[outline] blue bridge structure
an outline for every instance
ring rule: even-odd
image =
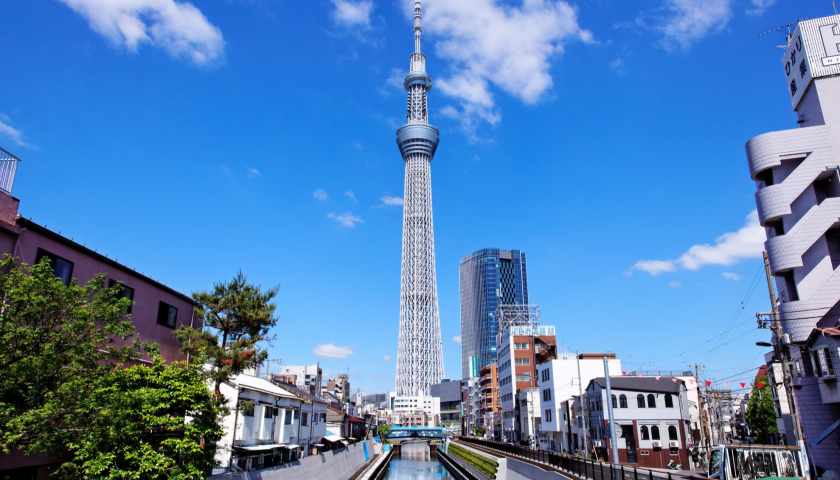
[[[442,441],[446,433],[445,429],[440,427],[407,427],[393,426],[387,440],[396,441],[401,443],[405,442],[424,441],[428,442],[435,441]]]

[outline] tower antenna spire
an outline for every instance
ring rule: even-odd
[[[415,53],[421,53],[420,43],[421,37],[422,28],[421,23],[421,0],[415,0],[414,15],[414,27],[415,49]]]

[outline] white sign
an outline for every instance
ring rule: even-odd
[[[803,96],[814,79],[822,77],[840,74],[840,15],[836,15],[800,22],[792,36],[782,61],[791,102],[794,110],[798,108]]]

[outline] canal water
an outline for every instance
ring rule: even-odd
[[[441,463],[431,458],[429,445],[424,443],[408,443],[401,446],[401,451],[400,458],[395,458],[391,460],[390,465],[386,474],[382,479],[399,480],[425,480],[429,479],[442,480],[454,480],[454,477],[449,474]]]

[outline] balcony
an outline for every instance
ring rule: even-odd
[[[0,191],[5,193],[11,195],[16,172],[17,165],[20,160],[9,152],[0,147]]]

